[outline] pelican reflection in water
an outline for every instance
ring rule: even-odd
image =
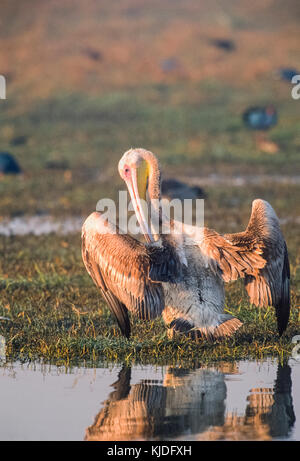
[[[119,374],[117,382],[113,384],[114,390],[104,403],[93,424],[86,429],[86,440],[119,440],[134,440],[153,439],[159,440],[180,438],[184,436],[188,438],[200,440],[219,440],[223,439],[240,440],[267,440],[277,437],[288,436],[295,421],[291,392],[291,370],[289,365],[278,365],[277,376],[273,388],[251,389],[247,399],[248,403],[244,415],[226,412],[226,393],[225,374],[229,374],[226,364],[217,369],[207,368],[199,368],[195,370],[187,370],[169,367],[165,373],[163,381],[153,380],[143,380],[139,383],[131,386],[131,368],[123,367]],[[232,364],[229,373],[234,374],[238,372]]]

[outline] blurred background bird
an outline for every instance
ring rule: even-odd
[[[273,105],[268,105],[264,107],[251,107],[246,110],[243,115],[243,119],[247,127],[254,130],[267,130],[276,125],[278,120],[277,111]]]
[[[246,126],[250,129],[256,131],[255,137],[256,145],[258,149],[264,152],[270,153],[274,153],[278,152],[279,148],[277,144],[272,141],[268,139],[264,132],[270,129],[277,124],[278,120],[278,116],[276,108],[272,104],[265,106],[254,106],[249,108],[244,111],[243,116],[243,120]]]
[[[297,75],[300,75],[300,71],[294,68],[288,68],[282,67],[284,68],[280,68],[277,72],[278,77],[282,80],[286,81],[290,83],[293,77]]]
[[[227,52],[231,52],[235,50],[236,48],[235,42],[233,40],[227,39],[220,39],[216,38],[218,39],[212,39],[210,42],[212,45]]]
[[[0,176],[8,174],[19,174],[21,173],[21,169],[19,165],[15,159],[10,153],[6,152],[0,152]]]
[[[198,186],[191,186],[179,180],[172,178],[167,178],[162,181],[162,194],[167,197],[171,200],[176,199],[184,200],[185,199],[189,199],[206,198],[207,196],[203,189]]]

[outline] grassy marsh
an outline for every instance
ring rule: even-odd
[[[276,320],[273,308],[261,309],[250,307],[241,283],[231,283],[227,290],[226,309],[245,323],[235,337],[219,343],[195,342],[184,339],[171,340],[167,338],[165,327],[160,319],[149,323],[132,318],[132,336],[130,341],[122,338],[118,328],[108,309],[84,268],[81,260],[79,235],[58,236],[53,234],[48,236],[30,236],[1,238],[1,270],[0,289],[1,295],[0,316],[7,317],[11,320],[0,320],[0,334],[6,338],[8,359],[32,360],[39,359],[61,364],[82,362],[115,361],[157,363],[180,363],[205,362],[269,356],[288,357],[292,349],[291,338],[299,332],[300,279],[299,260],[299,241],[294,241],[291,247],[292,287],[292,307],[290,324],[284,336],[279,340],[276,330]]]
[[[0,218],[28,215],[49,214],[57,217],[86,216],[93,211],[98,200],[104,197],[116,198],[118,189],[125,189],[117,173],[117,163],[123,152],[132,146],[146,147],[159,155],[164,176],[201,180],[212,174],[228,177],[254,175],[268,177],[255,185],[236,186],[217,184],[205,187],[208,197],[205,204],[205,224],[221,232],[234,232],[243,229],[248,222],[252,200],[258,197],[269,200],[281,219],[290,254],[292,273],[292,301],[291,322],[285,335],[278,340],[273,309],[260,310],[250,307],[240,283],[228,286],[227,308],[245,323],[243,328],[231,339],[219,344],[197,343],[186,340],[169,341],[161,320],[146,324],[133,319],[133,335],[129,342],[122,338],[108,310],[86,272],[81,261],[79,235],[49,236],[0,237],[0,316],[9,317],[11,321],[0,320],[0,334],[6,337],[8,359],[39,359],[61,363],[98,360],[163,363],[228,360],[269,355],[287,357],[292,350],[291,338],[299,332],[300,281],[299,201],[300,183],[278,183],[273,175],[300,178],[299,101],[292,100],[290,84],[274,78],[274,71],[282,66],[299,62],[298,1],[289,0],[284,12],[279,2],[252,2],[250,10],[247,2],[227,2],[226,11],[220,13],[220,2],[182,2],[166,0],[162,11],[160,2],[149,3],[135,0],[122,0],[118,8],[104,1],[86,1],[84,9],[80,0],[58,6],[56,1],[42,2],[30,0],[31,8],[20,12],[19,1],[5,1],[0,39],[2,72],[7,76],[8,98],[0,104],[0,151],[11,151],[25,172],[21,177],[0,177]],[[275,103],[280,121],[266,136],[278,145],[278,152],[273,154],[262,151],[256,143],[255,135],[244,127],[241,115],[248,106]],[[212,47],[209,41],[216,36],[233,38],[237,49],[230,54]],[[176,55],[180,64],[174,72],[164,73],[160,62]],[[14,143],[21,136],[23,143]]]

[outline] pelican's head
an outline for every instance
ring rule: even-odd
[[[154,241],[143,210],[141,200],[146,200],[146,193],[150,175],[152,179],[155,183],[155,177],[159,176],[158,162],[154,154],[151,152],[141,148],[137,148],[135,149],[131,149],[124,153],[118,164],[118,170],[121,177],[126,183],[134,208],[135,212],[143,233],[147,241],[150,242]],[[151,199],[157,197],[150,197]]]

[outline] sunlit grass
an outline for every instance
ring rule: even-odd
[[[195,342],[184,338],[168,339],[165,327],[161,319],[150,322],[143,322],[131,316],[132,335],[129,341],[123,338],[112,316],[85,270],[81,261],[80,248],[80,239],[78,235],[65,237],[51,236],[1,239],[1,251],[3,256],[1,260],[0,294],[1,294],[0,315],[11,320],[0,320],[0,334],[6,338],[8,360],[43,360],[58,364],[105,361],[155,363],[206,363],[215,361],[272,356],[283,358],[289,357],[293,346],[290,339],[299,332],[299,260],[292,256],[292,269],[295,276],[292,283],[292,307],[290,324],[282,339],[277,336],[274,308],[258,309],[249,304],[241,283],[234,283],[227,287],[226,310],[240,319],[244,324],[235,336],[224,341],[211,343],[206,341]]]

